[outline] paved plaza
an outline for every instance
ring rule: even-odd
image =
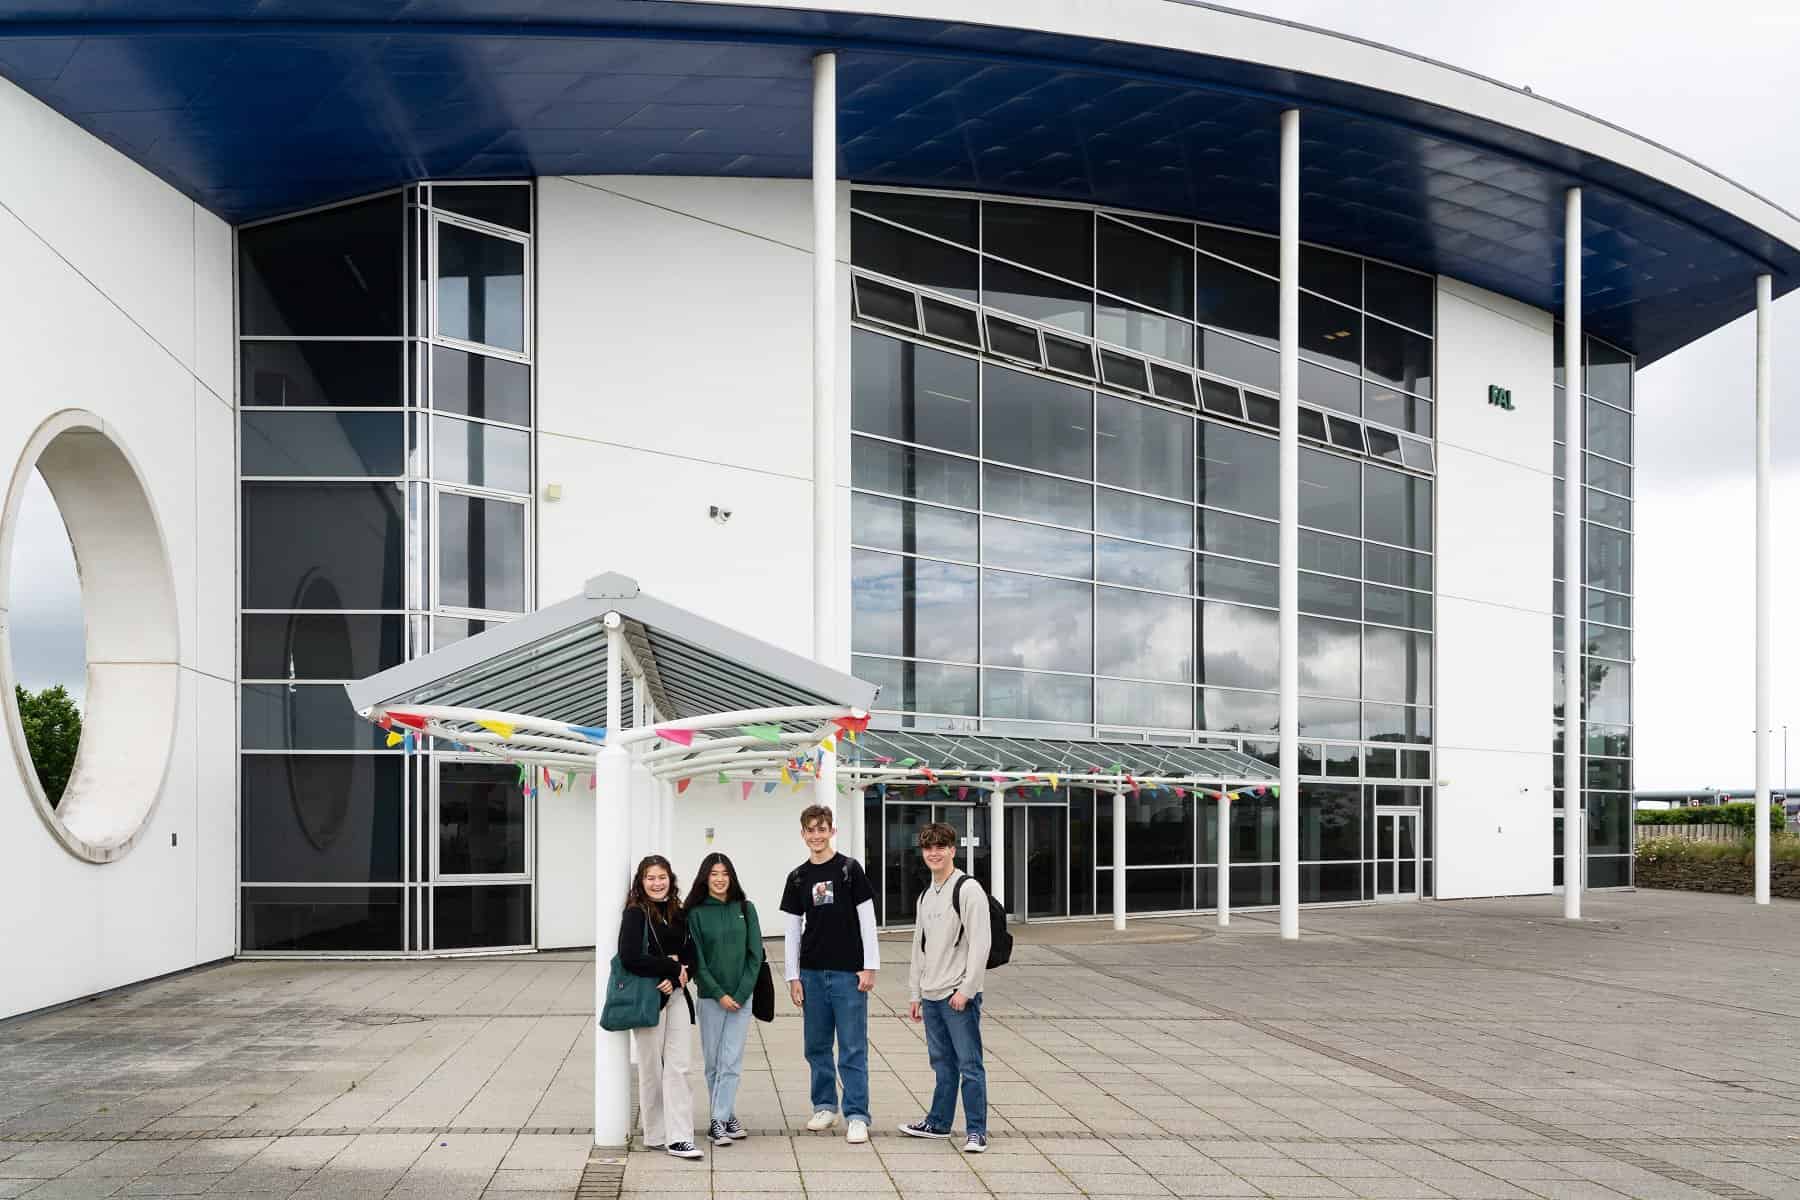
[[[0,1196],[205,1195],[219,1197],[558,1197],[626,1195],[626,1200],[802,1196],[871,1200],[1030,1196],[1467,1198],[1471,1200],[1800,1199],[1800,903],[1759,910],[1739,898],[1645,892],[1591,896],[1582,925],[1562,924],[1556,898],[1306,910],[1302,943],[1281,943],[1271,914],[1243,914],[1223,933],[1206,917],[1138,923],[1124,936],[1098,924],[1039,925],[1022,932],[1013,964],[992,974],[985,1021],[994,1146],[979,1159],[892,1132],[921,1113],[932,1082],[920,1031],[904,1021],[904,941],[887,941],[870,1039],[875,1135],[868,1147],[797,1131],[809,1114],[797,1015],[754,1027],[738,1113],[755,1135],[694,1165],[657,1153],[589,1154],[593,956],[573,953],[426,962],[237,962],[0,1025]]]

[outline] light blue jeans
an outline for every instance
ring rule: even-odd
[[[697,1008],[702,1042],[705,1076],[712,1120],[726,1121],[735,1115],[735,1100],[740,1082],[748,1031],[752,1017],[750,1005],[746,1003],[735,1012],[727,1012],[717,999],[699,998]]]

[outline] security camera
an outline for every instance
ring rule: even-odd
[[[712,504],[709,508],[709,515],[711,519],[722,525],[728,522],[732,515],[731,509]]]

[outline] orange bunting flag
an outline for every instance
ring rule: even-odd
[[[866,714],[860,717],[852,716],[846,716],[833,719],[832,725],[842,731],[854,741],[855,735],[866,730],[871,718]]]
[[[654,731],[658,737],[681,746],[690,746],[694,739],[694,730],[657,727]]]

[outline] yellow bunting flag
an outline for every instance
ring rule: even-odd
[[[783,782],[791,784],[794,783],[794,777],[786,764],[781,767],[780,775]]]
[[[403,735],[399,732],[390,730],[387,735],[386,740],[386,745],[390,748],[398,746],[402,744],[404,740]]]
[[[515,730],[514,726],[503,722],[488,720],[479,720],[475,722],[482,728],[499,736],[504,739],[510,739],[514,736]]]
[[[1048,777],[1052,789],[1057,789],[1060,785],[1059,781],[1060,777],[1057,773],[1050,773]]]
[[[820,749],[829,752],[835,752],[835,742],[828,736],[820,745]]]

